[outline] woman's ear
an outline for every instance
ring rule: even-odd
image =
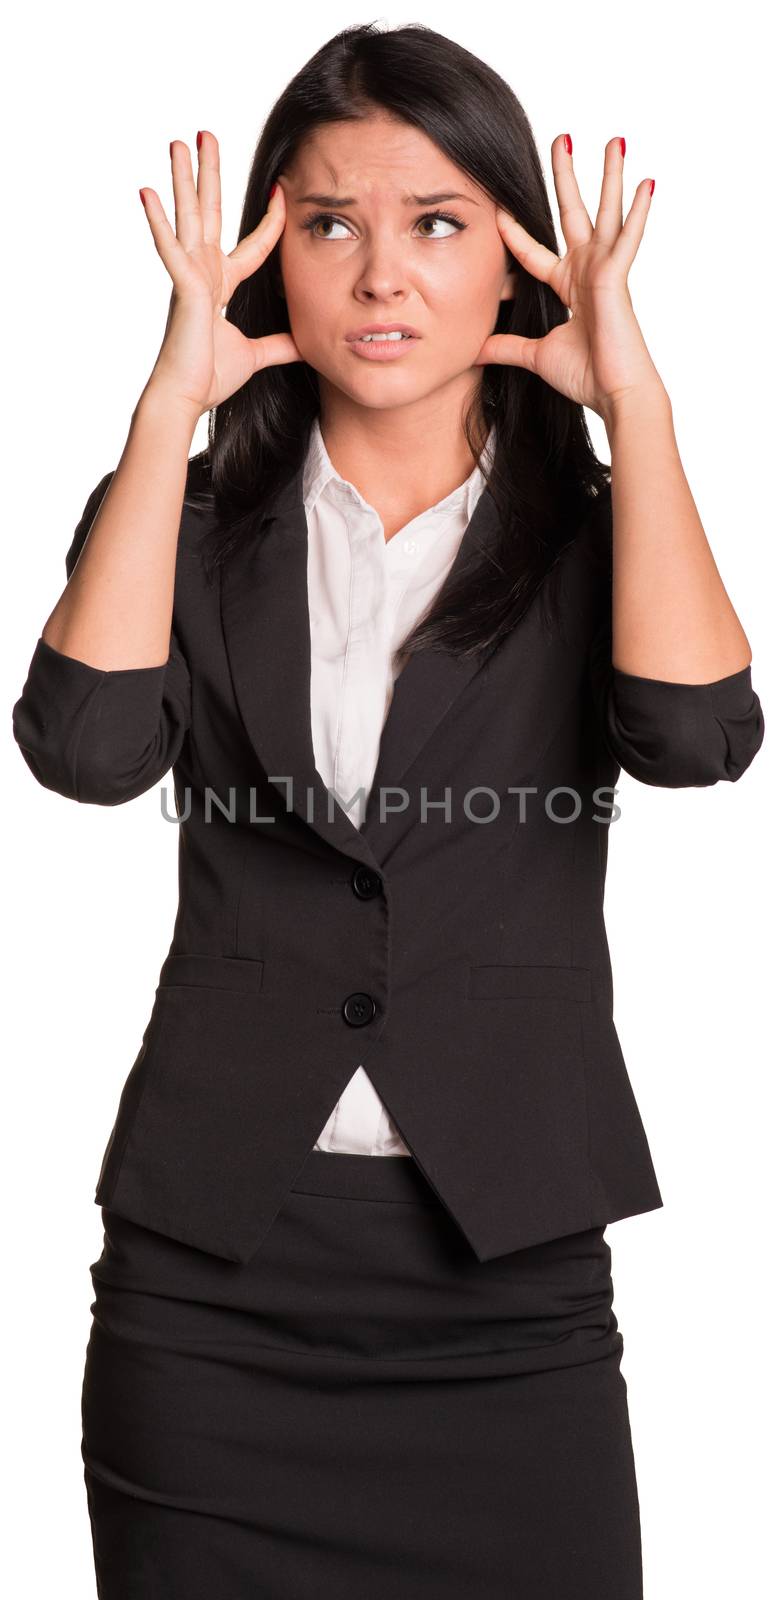
[[[515,298],[517,291],[517,285],[518,267],[513,256],[507,250],[507,273],[500,294],[500,299],[507,300]]]

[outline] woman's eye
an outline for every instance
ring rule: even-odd
[[[455,232],[461,231],[468,225],[452,213],[433,212],[424,215],[417,226],[427,223],[435,224],[442,223],[450,229],[448,233],[433,232],[420,235],[425,238],[448,238]],[[306,219],[301,226],[310,231],[313,237],[329,239],[337,237],[330,232],[319,233],[315,231],[320,224],[324,224],[342,228],[348,233],[348,225],[331,214],[317,213]]]
[[[446,234],[435,234],[429,236],[431,237],[449,237],[454,232],[460,231],[466,225],[462,223],[460,219],[450,214],[436,213],[432,213],[421,219],[422,224],[424,221],[432,223],[439,222],[449,226],[450,232]]]
[[[332,236],[328,233],[322,234],[313,233],[319,223],[329,223],[334,226],[345,227],[345,224],[339,220],[327,215],[321,214],[316,216],[311,217],[304,222],[303,226],[312,232],[314,237],[321,237],[328,238]]]

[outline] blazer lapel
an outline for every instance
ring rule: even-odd
[[[381,739],[379,756],[363,827],[358,829],[348,811],[327,790],[314,761],[310,700],[311,661],[307,578],[308,526],[302,495],[303,474],[302,469],[280,490],[224,563],[221,581],[221,618],[235,695],[248,737],[268,780],[276,785],[286,806],[296,812],[320,837],[355,860],[377,868],[389,827],[378,823],[378,788],[395,786],[481,665],[482,657],[461,660],[443,648],[411,656],[397,678]],[[450,570],[454,574],[474,556],[474,547],[493,536],[499,521],[491,494],[483,489]]]

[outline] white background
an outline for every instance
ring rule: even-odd
[[[770,645],[770,149],[768,60],[756,7],[735,3],[721,24],[701,5],[610,4],[480,8],[425,2],[416,13],[381,15],[384,24],[424,21],[479,53],[509,81],[526,109],[538,143],[563,251],[549,153],[555,135],[572,132],[576,175],[592,219],[597,208],[605,142],[616,133],[627,137],[625,213],[641,177],[657,179],[648,224],[629,280],[636,314],[672,401],[680,453],[722,577],[754,649],[753,679],[772,727],[764,746],[739,784],[673,791],[651,789],[621,774],[605,904],[614,971],[616,1022],[664,1195],[665,1209],[610,1225],[616,1310],[621,1329],[642,1512],[646,1600],[761,1598],[769,1591],[770,970],[768,817],[773,728]],[[5,565],[3,646],[4,706],[6,1052],[2,1088],[4,1534],[0,1583],[14,1599],[96,1594],[80,1447],[80,1393],[92,1294],[88,1268],[101,1251],[101,1219],[92,1194],[124,1079],[137,1051],[176,912],[177,828],[161,818],[162,788],[173,811],[171,780],[123,808],[82,807],[37,786],[12,739],[9,718],[37,638],[65,583],[64,556],[89,492],[121,456],[132,412],[162,341],[170,288],[137,193],[152,185],[174,219],[168,140],[185,139],[195,159],[196,129],[211,128],[221,143],[225,250],[232,250],[251,156],[269,106],[306,59],[338,28],[378,16],[336,5],[292,6],[272,29],[257,6],[135,3],[123,9],[77,3],[15,10],[3,98]],[[604,424],[588,413],[598,453],[609,460]],[[193,449],[207,442],[203,419]]]

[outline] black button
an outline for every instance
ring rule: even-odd
[[[357,896],[364,899],[370,899],[382,891],[382,880],[380,875],[365,865],[358,865],[354,871],[351,881],[353,889]]]
[[[345,1020],[350,1026],[361,1026],[370,1022],[376,1014],[376,1004],[370,995],[360,992],[355,992],[347,997],[342,1008],[342,1013]]]

